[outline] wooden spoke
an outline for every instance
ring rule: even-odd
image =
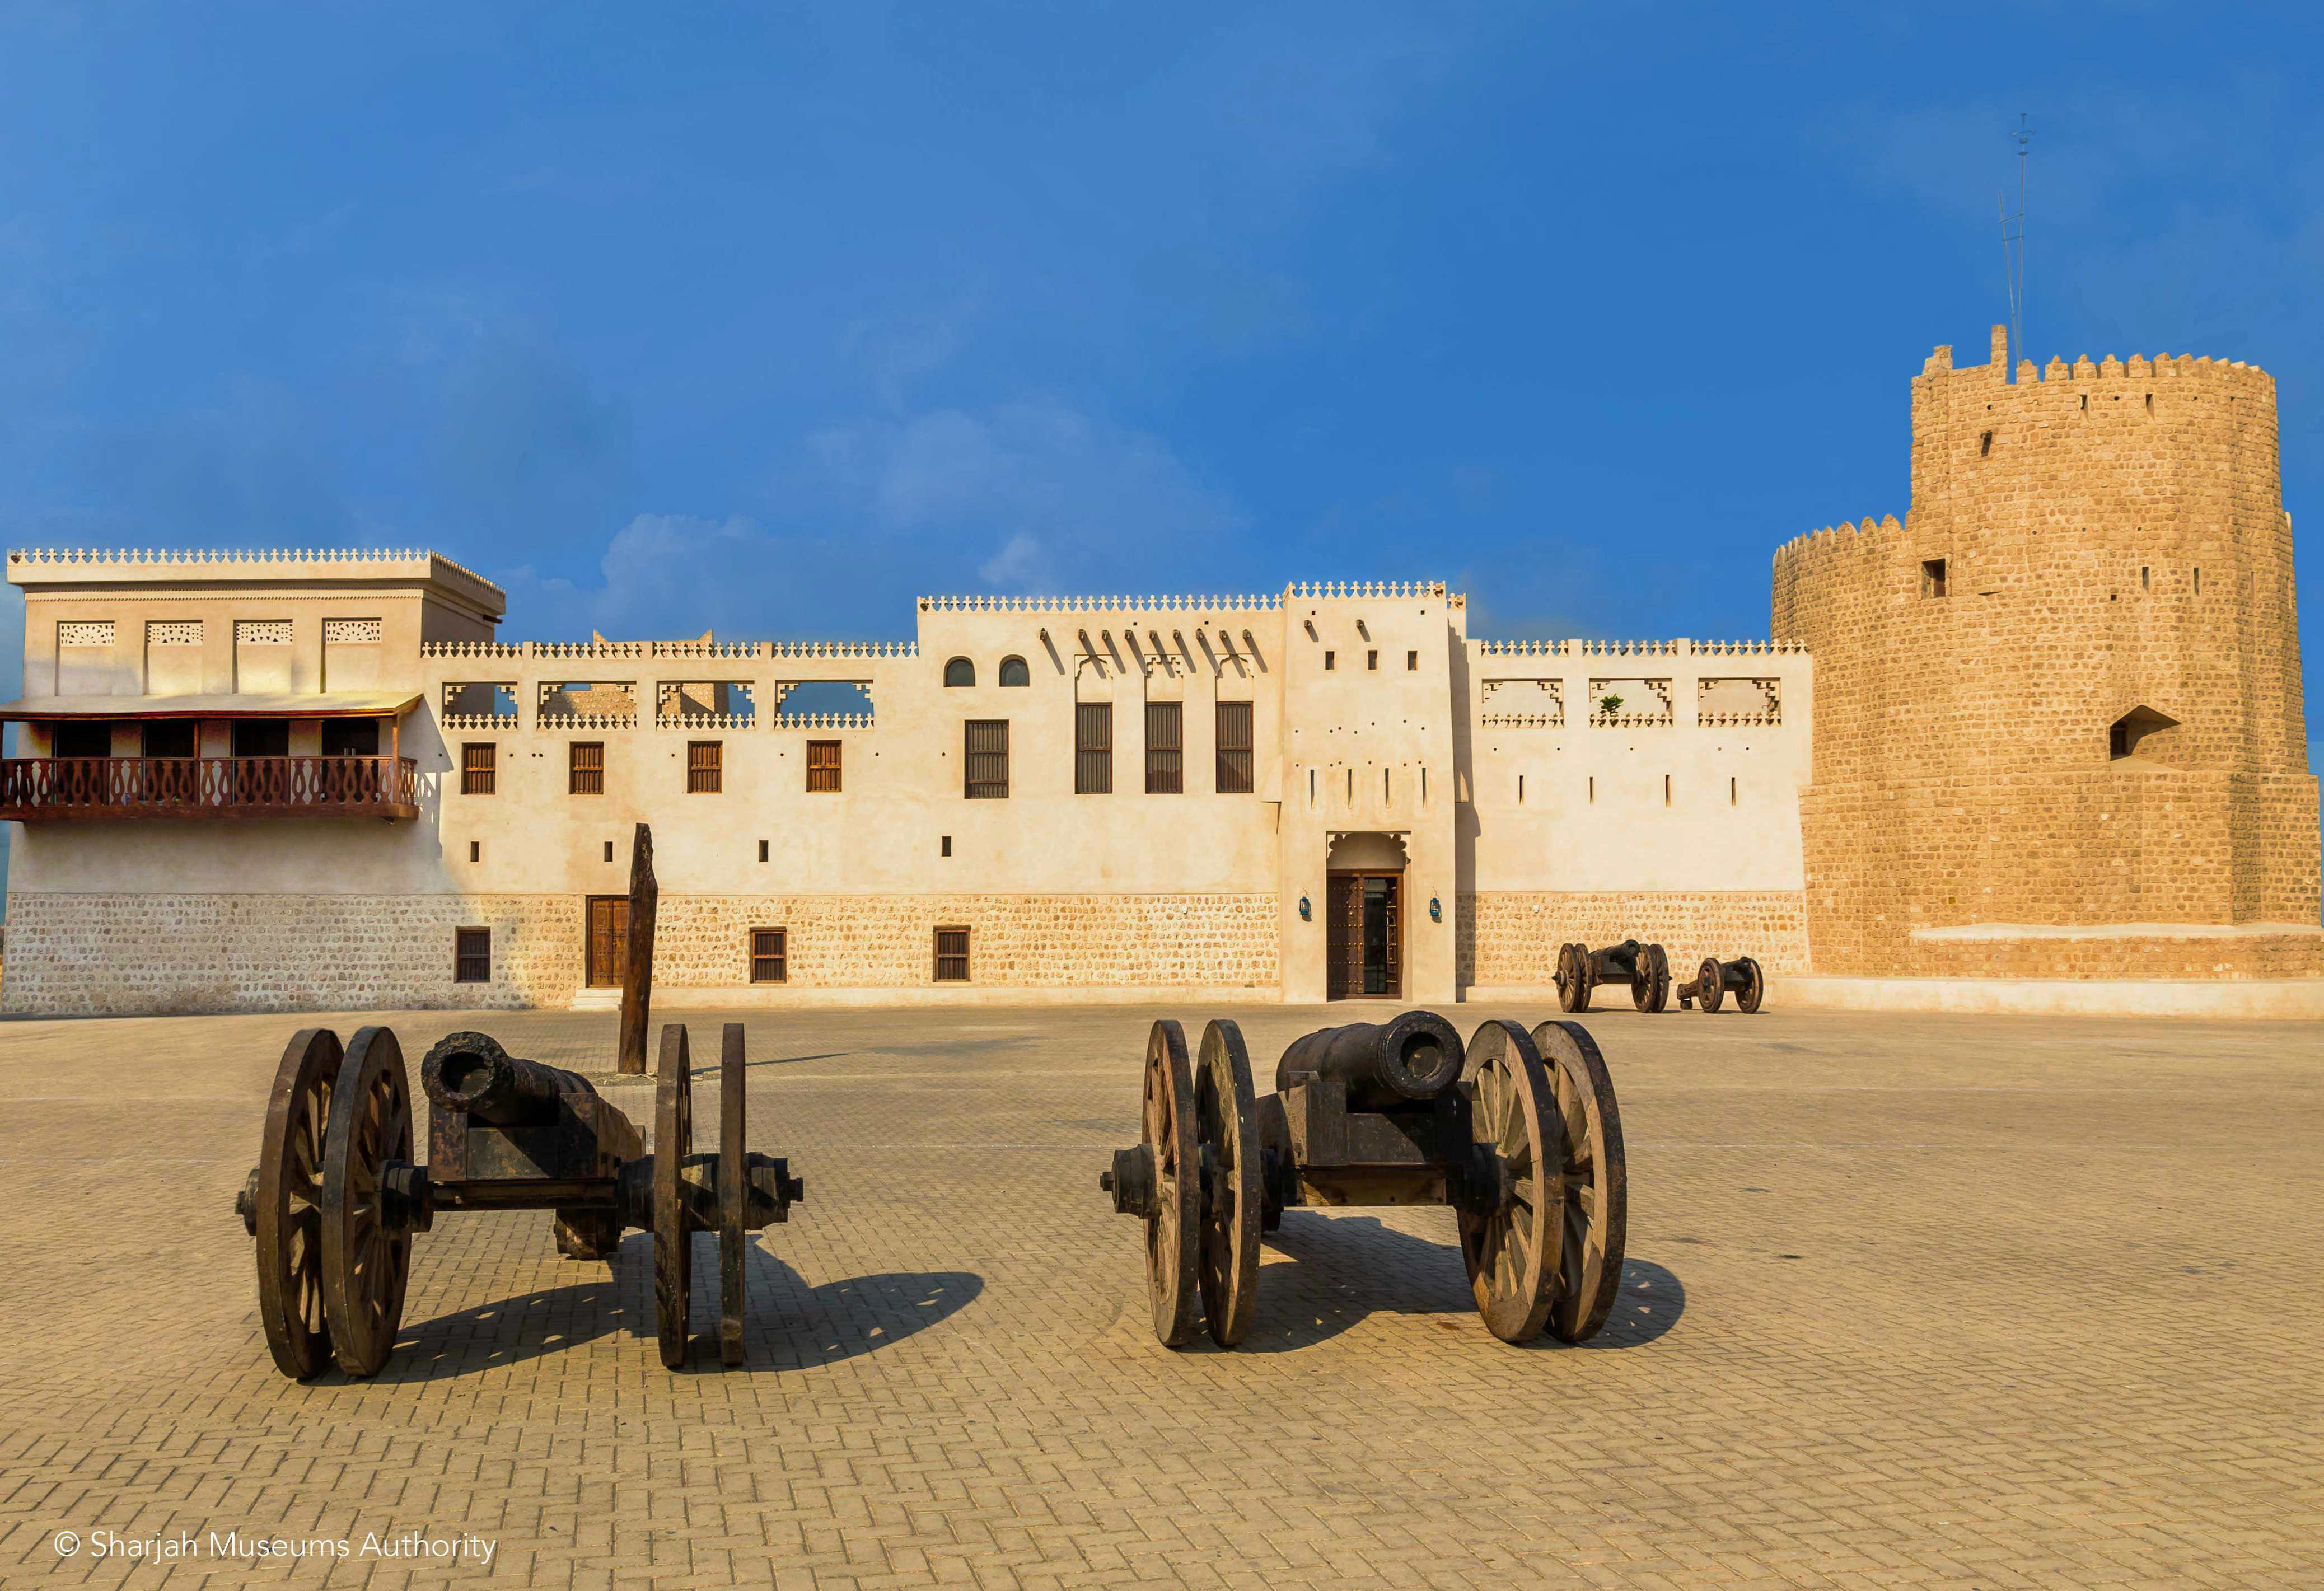
[[[719,1345],[722,1363],[729,1367],[742,1365],[744,1355],[745,1261],[747,1251],[747,1188],[748,1155],[745,1127],[746,1062],[744,1025],[736,1022],[723,1026],[720,1084],[720,1153],[717,1182],[720,1207],[720,1300]]]
[[[1765,980],[1759,964],[1751,957],[1743,957],[1738,963],[1745,970],[1745,984],[1738,995],[1738,1008],[1745,1015],[1756,1014],[1760,1008],[1765,993]]]
[[[397,1039],[387,1026],[367,1026],[357,1032],[340,1062],[325,1145],[320,1214],[324,1306],[329,1321],[332,1352],[345,1373],[366,1378],[383,1368],[395,1346],[409,1276],[410,1233],[386,1226],[383,1209],[385,1173],[392,1164],[410,1164],[413,1152],[412,1116],[407,1072]]]
[[[1627,1175],[1618,1111],[1610,1078],[1602,1057],[1587,1030],[1574,1022],[1552,1021],[1536,1026],[1531,1037],[1549,1071],[1566,1175],[1561,1200],[1559,1251],[1554,1263],[1555,1303],[1548,1317],[1548,1329],[1563,1341],[1581,1342],[1601,1329],[1618,1292],[1626,1244]]]
[[[1480,1026],[1468,1046],[1461,1093],[1467,1106],[1473,1159],[1464,1176],[1473,1182],[1455,1204],[1462,1253],[1478,1307],[1489,1329],[1507,1342],[1523,1343],[1539,1334],[1554,1301],[1555,1212],[1563,1208],[1563,1180],[1548,1077],[1531,1038],[1517,1024],[1490,1020]]]
[[[1236,1023],[1215,1019],[1205,1027],[1194,1081],[1198,1143],[1208,1153],[1209,1173],[1201,1201],[1199,1283],[1208,1331],[1221,1347],[1233,1347],[1247,1336],[1254,1319],[1260,1244],[1261,1167],[1253,1081],[1247,1050]]]
[[[1196,1281],[1200,1238],[1200,1148],[1194,1125],[1194,1085],[1181,1026],[1167,1019],[1156,1021],[1150,1034],[1145,1069],[1142,1142],[1153,1152],[1156,1182],[1155,1209],[1147,1221],[1147,1266],[1153,1325],[1158,1339],[1170,1347],[1181,1347],[1192,1337],[1198,1298]]]
[[[283,1375],[302,1381],[311,1379],[331,1362],[331,1343],[322,1282],[321,1209],[323,1169],[331,1102],[342,1058],[340,1042],[329,1029],[305,1029],[293,1035],[283,1053],[272,1091],[248,1217],[254,1227],[261,1314],[272,1357]]]
[[[694,1223],[684,1184],[684,1170],[692,1151],[691,1067],[687,1029],[672,1023],[662,1029],[657,1079],[653,1203],[657,1332],[661,1360],[669,1370],[685,1369],[688,1355]]]
[[[1706,957],[1699,968],[1697,977],[1697,997],[1705,1014],[1715,1014],[1723,1003],[1724,994],[1721,966],[1715,957]]]

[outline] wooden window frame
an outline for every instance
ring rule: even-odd
[[[747,943],[750,983],[754,984],[788,982],[788,959],[787,927],[749,929]]]
[[[1146,708],[1145,787],[1148,794],[1184,794],[1184,704],[1178,701],[1148,702]]]
[[[940,925],[934,930],[932,982],[973,982],[971,960],[973,946],[971,930],[967,925]],[[958,952],[947,952],[946,936],[957,934],[958,938]]]
[[[488,984],[492,982],[492,932],[489,927],[470,926],[456,928],[454,982],[457,984]]]
[[[570,741],[568,745],[568,796],[604,795],[605,760],[605,743],[602,741]],[[585,766],[584,752],[595,752],[595,767]]]
[[[1113,734],[1112,702],[1076,702],[1074,712],[1074,794],[1112,794]]]
[[[1220,701],[1216,704],[1214,722],[1215,731],[1214,788],[1218,794],[1250,794],[1255,789],[1255,705],[1250,702]],[[1229,735],[1230,723],[1238,720],[1241,737],[1239,744]],[[1240,756],[1240,765],[1231,759]]]
[[[461,748],[460,793],[465,796],[496,794],[496,741],[463,742]]]
[[[687,794],[723,794],[723,740],[694,740],[687,744],[687,777],[686,789]]]
[[[967,799],[1007,799],[1010,794],[1010,720],[968,720],[964,722],[964,797]],[[998,748],[976,749],[978,731],[997,731]]]
[[[843,793],[843,742],[836,740],[806,741],[806,778],[805,788],[807,793]],[[823,753],[828,753],[827,760],[818,760]]]

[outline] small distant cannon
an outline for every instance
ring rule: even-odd
[[[1443,1018],[1418,1010],[1383,1024],[1358,1024],[1314,1032],[1291,1044],[1277,1063],[1275,1092],[1258,1099],[1240,1029],[1225,1018],[1208,1023],[1193,1061],[1178,1022],[1157,1021],[1147,1045],[1141,1139],[1099,1177],[1118,1211],[1144,1220],[1152,1326],[1164,1345],[1177,1348],[1194,1338],[1198,1312],[1220,1347],[1240,1343],[1254,1324],[1260,1234],[1278,1228],[1286,1207],[1448,1204],[1454,1208],[1463,1258],[1480,1314],[1495,1337],[1523,1344],[1547,1329],[1564,1341],[1583,1341],[1603,1327],[1618,1287],[1626,1233],[1627,1172],[1615,1094],[1601,1054],[1578,1023],[1486,1021],[1465,1044]]]
[[[1560,947],[1554,976],[1562,1010],[1576,1014],[1588,1011],[1591,989],[1601,985],[1628,985],[1637,1010],[1655,1014],[1665,1010],[1671,989],[1671,972],[1663,945],[1628,940],[1593,952],[1578,943]]]
[[[427,1164],[415,1162],[412,1104],[402,1050],[390,1027],[364,1026],[345,1047],[330,1029],[302,1029],[285,1048],[272,1088],[259,1157],[235,1204],[255,1246],[261,1315],[272,1358],[284,1375],[309,1381],[335,1361],[347,1375],[367,1378],[385,1366],[401,1325],[413,1234],[430,1230],[440,1210],[552,1209],[558,1251],[573,1258],[611,1259],[628,1227],[652,1232],[660,1359],[672,1371],[687,1365],[694,1233],[719,1234],[721,1361],[742,1362],[745,1234],[784,1220],[805,1191],[784,1161],[748,1151],[745,1140],[745,1035],[740,1023],[723,1029],[718,1152],[694,1154],[690,1048],[682,1025],[663,1027],[657,1071],[654,1154],[643,1154],[638,1129],[581,1075],[514,1056],[484,1033],[452,1033],[429,1051],[420,1071],[431,1109]],[[650,961],[633,957],[624,992],[624,1049],[641,1044]],[[654,895],[650,834],[640,824],[632,897]]]
[[[1759,964],[1749,956],[1725,962],[1708,956],[1702,963],[1695,979],[1679,987],[1676,992],[1682,1007],[1690,1009],[1698,999],[1704,1013],[1717,1013],[1728,991],[1736,994],[1738,1008],[1744,1014],[1755,1014],[1761,1007],[1766,984]]]

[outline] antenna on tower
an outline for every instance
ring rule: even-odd
[[[2033,133],[2025,113],[2021,113],[2021,126],[2010,134],[2016,142],[2020,170],[2019,207],[2014,215],[2008,210],[2005,189],[1997,193],[2005,254],[2005,271],[2008,304],[2010,337],[2019,361],[2027,357],[2024,341],[2023,319],[2025,294],[2024,266],[2025,198],[2028,148]]]

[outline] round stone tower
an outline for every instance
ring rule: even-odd
[[[1817,667],[1812,783],[1802,799],[1811,952],[1816,971],[1869,976],[2273,978],[2324,972],[2319,912],[2318,786],[2306,764],[2290,522],[2282,506],[2273,380],[2247,364],[2164,356],[2007,368],[2003,328],[1995,328],[1992,363],[1958,371],[1940,346],[1913,384],[1909,516],[1821,531],[1784,545],[1774,559],[1773,634],[1808,641]]]

